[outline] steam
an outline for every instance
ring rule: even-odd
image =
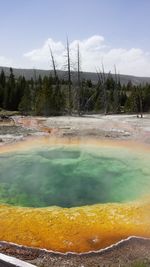
[[[149,158],[143,159],[141,154],[136,153],[131,153],[128,149],[115,147],[103,147],[99,148],[80,145],[81,146],[74,145],[70,146],[58,145],[46,147],[44,144],[41,148],[37,147],[24,151],[0,154],[0,197],[1,203],[5,203],[23,206],[41,207],[50,206],[70,207],[88,205],[99,203],[124,202],[135,200],[149,194],[150,183],[149,162]]]

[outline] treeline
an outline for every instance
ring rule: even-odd
[[[71,70],[67,79],[59,79],[55,70],[54,75],[45,76],[44,78],[39,77],[35,79],[26,80],[23,76],[16,78],[13,73],[13,69],[11,67],[9,77],[6,77],[3,69],[0,74],[0,108],[12,111],[19,111],[23,114],[28,115],[41,115],[45,116],[71,114],[77,113],[79,115],[87,113],[102,113],[106,114],[129,113],[139,113],[148,112],[150,111],[150,84],[134,86],[130,81],[127,85],[122,85],[120,82],[119,75],[115,75],[114,79],[111,74],[98,73],[98,80],[97,84],[93,84],[91,80],[82,80],[82,73],[78,71],[76,79],[72,82],[71,75]]]

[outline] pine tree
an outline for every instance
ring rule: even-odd
[[[31,92],[30,88],[29,83],[26,83],[26,85],[24,89],[24,93],[21,100],[19,104],[19,107],[18,108],[20,112],[26,115],[32,114],[31,113]]]
[[[5,91],[4,94],[4,104],[3,104],[5,109],[12,110],[14,110],[16,106],[16,102],[15,104],[16,98],[16,90],[15,77],[13,73],[13,69],[11,67],[10,69],[10,73],[7,84],[6,85]]]
[[[3,68],[0,74],[0,107],[4,107],[3,106],[4,92],[6,83],[6,79],[5,74],[3,70]]]
[[[48,116],[53,114],[53,108],[54,104],[52,100],[52,87],[51,80],[50,78],[45,76],[43,79],[43,82],[41,90],[38,92],[36,100],[36,113],[37,115],[41,115]]]

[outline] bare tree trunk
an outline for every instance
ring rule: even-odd
[[[142,94],[141,88],[137,89],[139,90],[139,100],[140,114],[141,118],[143,118],[143,107]]]
[[[56,80],[58,78],[57,74],[55,61],[54,58],[53,53],[50,46],[49,47],[51,58],[52,64],[53,66],[54,76]]]
[[[103,81],[103,87],[104,101],[104,114],[106,115],[108,111],[108,102],[107,97],[106,86],[106,82],[105,84],[106,80],[106,75],[104,70],[104,66],[102,63],[102,75],[103,79],[102,77]]]
[[[143,105],[142,96],[142,92],[140,86],[136,88],[136,99],[137,113],[137,118],[143,118]]]
[[[80,73],[81,75],[80,70],[81,66],[80,57],[80,50],[79,45],[78,43],[77,50],[77,63],[78,69],[77,70],[78,82],[77,97],[77,109],[79,117],[80,115],[80,98],[81,84],[81,80]]]
[[[119,111],[119,89],[118,91],[119,78],[117,74],[116,65],[114,65],[115,77],[115,85],[113,95],[114,99],[113,112],[115,113]]]
[[[140,104],[140,113],[142,119],[143,117],[143,105],[141,95],[139,100]]]
[[[68,76],[68,96],[69,100],[68,98],[69,102],[69,115],[71,115],[72,109],[72,101],[71,86],[71,72],[70,57],[70,51],[68,37],[67,39],[67,62]]]

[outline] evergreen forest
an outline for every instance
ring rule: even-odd
[[[70,115],[75,114],[79,115],[96,113],[105,114],[135,113],[140,115],[142,117],[144,112],[150,112],[150,84],[133,85],[130,81],[126,85],[121,83],[118,75],[116,74],[114,79],[110,73],[106,74],[104,72],[98,73],[98,82],[93,84],[91,80],[82,79],[82,72],[78,71],[77,74],[77,78],[73,80],[72,77],[71,71],[67,72],[68,76],[64,79],[58,77],[56,69],[48,76],[42,77],[40,76],[35,79],[26,80],[24,76],[16,78],[11,67],[10,70],[10,74],[6,76],[4,71],[2,70],[0,74],[0,109],[14,111],[18,111],[24,115],[36,115],[45,116]]]

